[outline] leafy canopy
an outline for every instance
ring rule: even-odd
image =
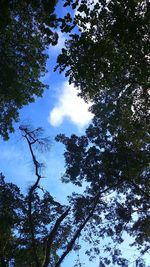
[[[62,53],[58,57],[58,64],[56,68],[59,68],[60,72],[65,70],[70,82],[75,84],[81,90],[80,94],[86,99],[93,98],[96,93],[107,87],[111,88],[113,86],[121,87],[123,91],[126,85],[132,85],[132,91],[137,87],[142,87],[145,99],[148,99],[149,77],[149,70],[148,66],[149,60],[149,49],[148,45],[149,37],[149,5],[148,1],[134,0],[129,0],[125,1],[121,0],[117,1],[113,0],[111,1],[99,0],[101,1],[82,0],[80,1],[70,0],[65,1],[65,5],[69,5],[76,10],[74,18],[69,14],[60,20],[62,31],[69,32],[76,26],[77,30],[71,32],[70,37],[66,42],[66,47],[62,49]]]
[[[95,201],[92,201],[89,206],[87,213],[77,218],[76,213],[76,198],[72,203],[72,197],[68,206],[62,205],[53,198],[51,194],[42,187],[42,179],[43,177],[41,171],[43,168],[43,164],[37,159],[36,150],[40,148],[40,152],[49,147],[47,138],[43,138],[42,134],[43,132],[41,128],[36,129],[32,129],[26,126],[19,126],[23,137],[27,143],[33,164],[34,169],[35,179],[33,183],[29,188],[26,194],[21,194],[19,189],[16,185],[5,181],[5,178],[1,173],[0,178],[0,227],[1,231],[0,240],[0,266],[7,267],[11,264],[16,267],[22,266],[35,267],[49,267],[47,266],[59,267],[69,253],[73,250],[78,250],[79,248],[77,241],[83,229],[93,215],[95,208]]]
[[[131,245],[137,247],[142,255],[149,251],[150,234],[149,223],[150,178],[149,159],[150,152],[149,147],[149,70],[148,66],[149,60],[148,41],[149,5],[148,1],[100,1],[96,3],[89,0],[77,1],[67,0],[65,4],[77,9],[74,19],[68,14],[62,21],[61,30],[70,32],[74,26],[74,31],[66,42],[66,46],[58,57],[58,66],[60,72],[64,71],[70,82],[80,89],[79,94],[87,100],[92,99],[93,103],[91,110],[95,115],[84,136],[79,137],[75,135],[68,137],[60,134],[56,139],[65,145],[66,170],[62,180],[66,182],[71,182],[78,186],[87,185],[83,195],[74,194],[72,201],[76,201],[76,214],[77,218],[87,213],[89,205],[94,199],[96,204],[94,213],[86,228],[89,227],[86,239],[93,247],[91,251],[86,252],[90,255],[92,250],[95,254],[100,256],[100,240],[106,236],[112,238],[112,243],[106,243],[105,251],[111,256],[101,259],[101,266],[116,265],[129,266],[129,262],[122,257],[120,248],[125,239],[125,233],[131,237],[133,241]],[[144,266],[142,260],[137,261],[137,266]]]
[[[36,137],[35,131],[30,131],[26,128],[21,129],[30,149],[35,170],[36,178],[35,182],[30,188],[28,194],[24,199],[23,220],[18,231],[22,237],[18,252],[21,256],[15,256],[19,266],[23,254],[25,266],[30,264],[37,267],[44,261],[45,267],[50,263],[53,266],[58,267],[74,246],[83,229],[85,230],[84,239],[93,246],[87,253],[92,258],[92,250],[96,255],[100,256],[100,242],[101,238],[109,237],[112,242],[106,244],[104,249],[111,256],[101,258],[101,266],[117,265],[124,266],[129,266],[128,260],[122,257],[120,247],[125,238],[124,232],[133,238],[132,246],[136,246],[142,255],[149,251],[150,235],[149,223],[150,183],[149,177],[150,171],[148,162],[150,153],[149,148],[148,99],[148,31],[148,1],[103,1],[90,5],[91,1],[82,0],[78,6],[79,1],[67,0],[64,6],[71,5],[78,10],[74,19],[69,13],[64,19],[60,19],[62,31],[72,31],[74,27],[78,25],[78,31],[71,35],[58,59],[60,71],[66,70],[66,75],[81,91],[80,95],[87,99],[92,98],[94,105],[90,108],[94,115],[94,119],[86,131],[85,135],[80,137],[73,135],[69,138],[64,135],[59,135],[56,140],[64,143],[66,149],[65,153],[66,169],[63,179],[64,182],[71,182],[76,185],[81,186],[87,184],[83,194],[74,193],[69,197],[70,209],[55,203],[49,194],[43,194],[43,198],[39,196],[38,192],[42,176],[39,171],[40,165],[35,156],[33,148],[40,141]],[[145,266],[141,258],[135,263],[139,266]],[[19,17],[15,15],[14,20],[19,21]],[[8,261],[7,253],[4,262]],[[52,207],[53,213],[49,212]],[[46,211],[45,215],[41,211]]]
[[[18,110],[29,103],[34,101],[36,96],[42,96],[43,90],[48,87],[40,81],[40,77],[46,73],[46,61],[47,57],[45,50],[49,44],[56,45],[58,36],[52,29],[56,28],[57,24],[56,20],[56,16],[54,13],[54,8],[56,4],[57,0],[27,1],[13,1],[0,1],[0,56],[1,60],[0,69],[0,135],[2,135],[5,140],[8,139],[9,133],[14,131],[13,125],[13,121],[18,121],[19,117]]]
[[[64,176],[62,178],[63,182],[71,182],[78,186],[87,186],[83,194],[75,195],[72,199],[72,204],[75,202],[77,220],[87,213],[91,203],[95,200],[96,204],[94,214],[86,227],[87,231],[85,239],[92,247],[88,254],[91,258],[94,251],[97,256],[101,255],[101,238],[107,237],[104,248],[106,252],[110,253],[111,258],[107,257],[102,259],[104,266],[111,264],[117,264],[123,266],[129,266],[129,262],[121,256],[121,251],[120,247],[126,239],[125,233],[132,238],[131,246],[137,247],[142,255],[140,257],[150,250],[150,229],[149,225],[150,215],[150,173],[149,158],[150,154],[149,145],[149,127],[144,120],[142,122],[132,120],[128,113],[132,113],[125,105],[124,96],[120,99],[121,105],[120,110],[116,103],[116,99],[115,95],[107,94],[107,90],[97,98],[97,102],[91,107],[95,115],[91,125],[86,129],[86,134],[80,137],[73,135],[70,137],[60,134],[56,139],[65,145],[65,151],[64,155],[66,163],[66,168]],[[109,244],[109,237],[114,241]]]

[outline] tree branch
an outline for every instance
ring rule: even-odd
[[[121,183],[123,182],[121,181],[115,184],[116,185],[110,186],[111,187],[104,189],[106,190],[101,191],[94,197],[94,201],[93,201],[94,203],[93,207],[91,211],[87,217],[76,232],[70,242],[69,242],[65,251],[61,256],[55,266],[56,267],[60,267],[60,265],[63,261],[64,259],[69,253],[72,249],[75,242],[80,235],[81,232],[91,217],[92,217],[96,207],[98,203],[98,201],[101,195],[102,194],[106,192],[115,187]]]
[[[34,258],[36,266],[36,267],[40,267],[39,259],[38,258],[36,245],[34,229],[32,214],[32,200],[34,192],[37,188],[39,184],[40,179],[42,178],[40,174],[39,173],[39,167],[40,165],[36,158],[36,157],[33,151],[32,145],[37,142],[38,142],[38,139],[34,139],[32,136],[32,132],[29,132],[27,128],[20,127],[20,129],[26,134],[24,135],[23,135],[26,140],[29,147],[30,152],[31,154],[35,169],[35,174],[37,178],[35,182],[31,187],[29,191],[28,205],[29,219],[29,225],[31,234],[31,238],[32,248]]]
[[[65,219],[69,212],[71,208],[69,207],[56,221],[54,226],[47,239],[46,245],[46,249],[44,263],[43,261],[42,267],[47,267],[50,261],[50,255],[51,251],[52,243],[54,239],[57,234],[58,229],[62,221]]]
[[[92,216],[96,207],[97,203],[97,201],[95,201],[95,203],[89,215],[88,216],[80,226],[78,230],[76,232],[71,240],[67,246],[66,250],[62,255],[56,264],[55,267],[60,267],[60,265],[64,259],[69,253],[71,251],[76,240],[79,236],[81,232],[85,226],[86,224]]]

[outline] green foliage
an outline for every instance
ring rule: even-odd
[[[11,183],[6,183],[4,177],[1,172],[0,177],[0,266],[4,267],[7,266],[12,257],[15,253],[18,243],[17,245],[17,240],[16,233],[19,223],[20,225],[20,220],[22,205],[23,196],[21,194],[19,188],[15,185]]]
[[[83,195],[73,195],[71,201],[76,207],[75,215],[77,220],[88,212],[88,206],[97,197],[97,204],[91,220],[85,228],[87,230],[86,241],[92,244],[92,248],[86,253],[91,257],[92,250],[96,255],[100,254],[99,244],[101,239],[107,236],[112,239],[113,244],[107,244],[105,250],[112,256],[101,259],[101,266],[107,266],[111,264],[121,266],[128,266],[128,261],[121,256],[120,244],[124,242],[124,232],[134,239],[132,246],[137,246],[141,254],[145,254],[149,249],[150,236],[148,223],[149,219],[150,181],[149,157],[150,153],[149,146],[149,52],[148,44],[149,34],[149,3],[145,1],[137,1],[133,0],[127,1],[99,1],[95,3],[89,0],[77,1],[65,1],[66,6],[77,7],[77,11],[73,20],[62,19],[61,27],[63,32],[70,31],[71,27],[75,29],[66,42],[66,45],[57,59],[59,71],[64,71],[70,82],[80,89],[79,94],[86,100],[92,99],[93,104],[90,109],[94,115],[93,121],[86,131],[86,135],[79,137],[73,135],[69,138],[64,135],[59,135],[56,139],[64,144],[66,149],[64,154],[66,162],[66,169],[63,178],[63,182],[71,182],[77,186],[87,185]],[[137,266],[144,266],[141,260],[137,260]]]
[[[38,257],[40,265],[41,267],[44,260],[45,254],[46,239],[47,239],[50,228],[53,228],[54,223],[59,216],[60,216],[63,211],[64,207],[59,204],[58,202],[54,201],[53,197],[46,191],[42,194],[38,192],[33,195],[32,204],[32,221]],[[30,226],[28,206],[29,196],[26,196],[24,200],[25,205],[23,211],[23,216],[21,222],[20,228],[18,232],[19,234],[19,248],[16,252],[15,259],[15,266],[20,266],[22,263],[26,266],[36,266],[35,263],[33,251],[33,246],[31,237]],[[57,247],[59,247],[58,241],[55,238],[55,242],[52,246],[51,261],[55,263],[58,259],[57,251]],[[59,233],[61,236],[61,231]]]
[[[35,174],[35,180],[28,190],[27,194],[22,195],[19,189],[16,185],[5,182],[4,176],[1,173],[0,180],[0,230],[0,266],[7,267],[11,264],[16,267],[22,266],[27,267],[46,267],[51,266],[56,267],[60,267],[63,261],[70,251],[74,250],[78,250],[79,247],[76,242],[85,226],[93,214],[95,207],[95,202],[91,202],[87,210],[82,215],[78,214],[78,219],[76,219],[76,203],[78,206],[78,200],[70,198],[70,207],[62,205],[53,198],[49,192],[41,188],[41,179],[42,181],[41,170],[42,164],[38,161],[35,152],[41,146],[43,151],[45,145],[47,146],[47,138],[42,137],[43,130],[40,128],[34,130],[26,126],[19,126],[23,137],[26,141],[32,158]],[[86,198],[84,203],[87,203]]]
[[[113,246],[118,246],[124,242],[124,236],[125,232],[133,238],[132,246],[137,246],[141,254],[145,254],[150,249],[149,245],[150,239],[149,214],[150,208],[149,204],[150,196],[150,178],[149,157],[150,153],[149,146],[149,126],[145,120],[137,120],[132,116],[132,112],[127,103],[128,95],[121,94],[117,104],[116,98],[117,90],[104,91],[94,99],[95,101],[91,109],[95,115],[91,124],[87,129],[85,135],[80,137],[73,135],[69,138],[64,135],[59,135],[56,139],[64,144],[66,149],[64,154],[66,163],[66,169],[63,178],[63,182],[71,182],[76,185],[81,186],[86,184],[86,188],[83,194],[74,196],[72,200],[72,205],[74,202],[76,220],[88,212],[89,204],[98,196],[96,208],[92,218],[86,227],[87,231],[86,240],[90,243],[95,254],[99,256],[99,243],[102,237],[109,237],[113,240],[113,244],[106,244],[106,251],[111,251],[112,263],[124,266],[128,266],[127,260],[123,259],[120,255],[121,251],[113,252]],[[104,266],[110,265],[103,259]]]
[[[13,125],[13,121],[18,121],[19,117],[18,110],[29,103],[34,101],[36,96],[42,96],[43,90],[48,87],[40,81],[40,77],[46,73],[46,63],[47,55],[45,54],[45,50],[49,44],[55,45],[57,42],[57,34],[52,29],[57,27],[56,17],[54,13],[54,8],[57,1],[56,0],[50,1],[22,1],[24,2],[19,1],[1,1],[0,6],[0,57],[1,59],[0,70],[0,133],[6,141],[8,139],[9,133],[14,131]]]
[[[1,173],[0,180],[0,247],[0,266],[8,267],[10,263],[14,262],[14,267],[25,266],[36,266],[34,259],[31,237],[29,217],[29,211],[28,207],[29,195],[22,195],[18,187],[14,184],[5,182],[5,178]],[[36,192],[34,193],[32,201],[32,220],[34,231],[35,240],[37,249],[40,266],[44,266],[42,264],[44,260],[46,243],[49,233],[50,229],[52,230],[56,221],[64,211],[65,208],[66,207],[55,201],[51,195],[46,191],[42,192],[44,193]],[[57,252],[65,243],[65,239],[68,234],[67,228],[69,227],[67,220],[59,229],[55,238],[52,245],[51,252],[51,257],[50,261],[53,266],[55,265],[59,258]]]
[[[75,84],[81,90],[80,94],[86,99],[93,98],[95,94],[107,87],[110,88],[116,86],[124,89],[126,85],[131,85],[133,90],[137,87],[142,86],[145,99],[148,99],[149,78],[149,70],[148,66],[149,60],[149,49],[148,45],[149,37],[149,5],[148,1],[134,0],[125,1],[121,0],[117,1],[98,1],[94,4],[89,0],[83,0],[78,6],[77,11],[72,23],[65,18],[62,20],[61,31],[67,31],[68,27],[77,26],[77,30],[73,33],[70,34],[70,38],[66,42],[66,47],[62,49],[62,53],[58,57],[58,67],[61,72],[65,70],[70,82]],[[66,5],[73,5],[79,1],[66,1]]]
[[[150,196],[149,139],[148,106],[149,102],[148,65],[148,30],[149,6],[148,1],[133,0],[127,1],[100,1],[94,5],[90,0],[77,1],[73,0],[66,0],[64,6],[70,5],[73,9],[77,7],[77,12],[74,18],[67,14],[64,19],[60,19],[62,31],[70,32],[77,26],[78,30],[71,35],[58,59],[58,65],[61,72],[65,70],[70,82],[81,89],[80,95],[87,100],[92,98],[93,102],[91,109],[94,115],[93,121],[86,131],[85,135],[80,137],[73,135],[69,138],[62,134],[55,138],[64,144],[66,149],[65,153],[66,167],[63,182],[71,182],[75,185],[86,188],[82,194],[73,193],[68,199],[71,207],[67,209],[54,200],[48,192],[39,193],[40,182],[42,177],[39,171],[41,166],[35,155],[34,149],[44,143],[38,134],[39,130],[32,131],[24,127],[20,128],[28,144],[35,170],[36,181],[30,188],[26,196],[18,195],[19,201],[15,202],[13,198],[16,191],[12,194],[9,187],[8,201],[11,195],[13,213],[5,212],[3,208],[1,214],[10,221],[6,231],[8,251],[0,251],[1,262],[7,263],[14,259],[17,266],[38,266],[47,267],[49,263],[53,266],[58,267],[70,251],[76,248],[76,241],[84,228],[84,239],[93,246],[86,252],[92,260],[92,253],[99,256],[100,252],[99,246],[101,238],[107,237],[110,241],[103,249],[111,256],[101,258],[101,266],[117,265],[126,267],[130,263],[122,257],[120,246],[125,240],[125,233],[133,239],[131,246],[137,247],[142,255],[150,250],[149,204]],[[1,102],[2,118],[1,134],[7,139],[9,131],[13,131],[12,124],[12,119],[17,119],[17,109],[34,100],[34,96],[43,94],[44,85],[39,81],[40,74],[45,72],[45,64],[46,56],[42,53],[50,41],[47,37],[53,37],[46,25],[47,14],[43,21],[43,9],[38,8],[35,0],[29,4],[26,0],[22,6],[16,1],[14,6],[11,1],[5,8],[2,4],[5,17],[1,20],[2,44],[6,44],[7,53],[2,59],[2,71],[3,77],[1,89],[3,98]],[[145,266],[142,257],[136,261],[136,266]],[[11,243],[17,247],[14,255]],[[44,10],[47,10],[47,2],[43,1]],[[5,232],[1,242],[4,243],[6,239]],[[4,94],[7,88],[12,89],[7,91],[12,95]],[[15,45],[15,50],[11,46],[11,39]],[[53,12],[54,2],[49,12]],[[34,55],[35,62],[29,58]],[[10,76],[5,80],[7,72]],[[51,21],[56,21],[52,15]],[[2,219],[2,228],[5,226]],[[17,224],[13,223],[15,217]],[[21,92],[24,99],[20,98]],[[24,48],[21,47],[24,41]]]

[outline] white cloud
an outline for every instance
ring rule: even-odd
[[[84,102],[84,100],[77,96],[77,90],[73,85],[69,85],[66,81],[61,89],[62,93],[59,95],[57,104],[56,105],[52,110],[49,115],[48,122],[53,126],[58,126],[62,124],[64,119],[67,117],[68,118],[76,125],[80,128],[82,128],[88,124],[91,120],[93,116],[94,115],[90,112],[88,110],[91,104],[91,103],[88,104]]]

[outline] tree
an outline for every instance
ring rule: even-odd
[[[0,177],[0,266],[2,267],[6,267],[14,254],[17,246],[17,241],[16,230],[18,226],[20,223],[20,216],[22,207],[22,203],[23,197],[20,192],[19,188],[15,185],[11,183],[7,183],[6,184],[4,175],[1,172]]]
[[[13,124],[14,121],[18,121],[19,117],[18,110],[29,103],[34,101],[36,96],[42,96],[43,91],[48,87],[39,79],[46,73],[46,62],[47,56],[45,51],[49,44],[56,45],[58,36],[54,30],[57,25],[56,17],[54,10],[57,0],[50,1],[48,0],[43,0],[39,2],[33,0],[31,1],[25,1],[21,2],[12,0],[13,1],[1,1],[0,6],[0,56],[1,60],[0,69],[0,125],[0,133],[6,141],[8,138],[10,133],[14,131]]]
[[[20,189],[14,184],[5,182],[5,177],[1,174],[0,186],[1,190],[0,197],[0,226],[1,231],[0,238],[0,266],[5,267],[10,266],[8,265],[13,262],[15,267],[24,266],[36,266],[34,256],[33,249],[33,245],[31,233],[31,229],[34,228],[34,236],[36,236],[36,246],[40,263],[40,267],[44,258],[44,249],[48,232],[47,226],[51,223],[51,227],[53,226],[54,222],[63,212],[64,207],[54,200],[52,196],[47,192],[45,191],[42,196],[39,196],[37,192],[32,196],[32,219],[31,221],[29,210],[29,195],[24,196],[20,193]],[[58,258],[56,251],[56,239],[54,244],[53,244],[51,253],[53,258],[51,260],[51,264],[55,263]]]
[[[89,204],[93,199],[97,199],[96,203],[95,211],[87,226],[90,230],[86,236],[86,241],[92,242],[93,250],[98,255],[100,255],[99,245],[101,238],[110,237],[114,243],[107,243],[105,250],[111,255],[111,259],[105,258],[101,259],[102,266],[107,266],[112,263],[124,266],[128,266],[128,260],[122,258],[120,246],[124,241],[124,234],[126,233],[133,238],[132,245],[138,248],[141,253],[141,258],[150,248],[149,244],[150,240],[149,215],[150,208],[149,204],[150,196],[150,180],[149,157],[150,153],[149,148],[149,125],[144,121],[132,120],[130,114],[132,113],[124,96],[120,97],[120,106],[116,102],[116,95],[110,91],[103,91],[92,106],[92,110],[95,115],[91,124],[87,129],[85,135],[80,137],[73,135],[69,138],[61,134],[56,139],[65,145],[65,153],[66,169],[63,178],[63,182],[71,182],[77,186],[81,186],[86,184],[86,188],[82,195],[76,196],[78,200],[76,207],[76,213],[79,217],[83,214],[88,211]]]
[[[35,149],[39,144],[44,145],[43,140],[38,134],[40,130],[30,130],[25,126],[21,128],[24,137],[27,142],[35,169],[36,180],[29,190],[24,202],[24,219],[19,230],[22,239],[15,260],[19,267],[22,257],[25,266],[40,266],[45,267],[49,265],[58,267],[72,249],[76,249],[76,242],[84,228],[84,239],[92,245],[91,250],[86,253],[92,258],[91,252],[101,256],[99,246],[101,238],[109,237],[112,243],[106,244],[105,251],[111,256],[101,258],[101,266],[117,265],[128,266],[128,260],[122,257],[120,246],[124,240],[124,232],[134,239],[132,246],[136,246],[142,255],[149,251],[150,232],[149,225],[149,214],[150,184],[149,175],[150,171],[148,162],[150,153],[149,148],[148,99],[148,71],[147,64],[149,59],[147,47],[148,37],[148,3],[144,1],[101,1],[93,6],[89,7],[89,1],[83,0],[78,7],[78,11],[74,20],[69,13],[64,19],[60,19],[62,31],[72,31],[77,24],[79,32],[71,35],[58,59],[60,71],[67,69],[66,74],[74,84],[80,88],[82,96],[87,100],[90,98],[94,101],[91,110],[94,114],[94,119],[86,131],[85,135],[80,137],[73,135],[69,138],[63,135],[57,136],[57,140],[65,144],[66,171],[62,181],[72,183],[79,186],[86,185],[84,192],[79,194],[73,193],[69,198],[69,206],[62,206],[54,201],[49,194],[39,195],[40,185],[42,178],[40,171],[41,165],[35,155]],[[67,0],[66,5],[71,3],[73,8],[77,7],[79,1]],[[136,264],[144,267],[142,260],[137,259]],[[41,213],[44,209],[48,211],[45,216]],[[53,209],[52,217],[48,212]]]
[[[70,14],[61,19],[60,18],[62,31],[71,32],[70,36],[66,42],[66,47],[62,49],[62,53],[58,57],[56,70],[58,67],[60,72],[65,71],[66,76],[69,77],[70,83],[74,83],[76,87],[80,89],[79,94],[87,100],[93,99],[95,95],[100,93],[107,88],[118,90],[117,100],[120,94],[126,90],[128,96],[133,95],[138,96],[140,90],[140,101],[143,105],[143,110],[146,111],[144,116],[147,120],[148,115],[147,113],[149,101],[149,50],[148,46],[149,34],[149,5],[148,1],[134,0],[125,1],[121,0],[117,1],[98,1],[96,2],[88,0],[79,1],[71,0],[65,1],[65,5],[69,5],[77,10],[73,19]],[[73,28],[77,25],[77,30],[73,34]]]
[[[80,202],[84,204],[82,209],[80,205],[78,214],[82,214],[88,207],[88,203],[98,196],[97,201],[104,201],[103,205],[97,203],[93,217],[90,221],[91,234],[87,234],[87,239],[90,243],[94,237],[93,248],[96,254],[100,254],[99,246],[100,238],[106,236],[111,237],[117,249],[113,248],[113,244],[106,246],[106,251],[111,254],[111,259],[105,258],[101,261],[101,266],[107,266],[112,263],[124,266],[128,266],[127,260],[121,257],[120,245],[123,241],[125,232],[134,238],[133,245],[137,246],[142,255],[149,250],[149,209],[150,187],[148,158],[150,153],[149,148],[149,114],[148,110],[149,100],[149,71],[148,66],[149,60],[148,43],[148,31],[149,3],[145,1],[99,1],[95,3],[91,1],[68,1],[64,3],[78,9],[73,20],[70,15],[61,20],[62,24],[62,31],[69,31],[77,25],[78,30],[70,34],[70,38],[66,42],[66,46],[58,57],[58,66],[60,72],[65,71],[70,83],[74,83],[79,90],[79,94],[86,100],[92,99],[93,103],[91,110],[94,114],[94,118],[85,135],[80,137],[73,135],[69,138],[64,135],[58,135],[57,140],[65,144],[66,171],[63,177],[63,182],[71,182],[81,187],[84,181],[87,185],[86,190],[82,196],[78,196]],[[144,266],[139,260],[139,265]]]
[[[29,188],[29,192],[27,196],[28,201],[27,214],[28,226],[31,245],[31,249],[34,260],[34,266],[38,267],[39,266],[45,267],[52,266],[59,267],[66,257],[73,249],[77,249],[76,246],[76,242],[80,235],[82,230],[83,230],[93,215],[97,204],[97,198],[92,200],[88,205],[88,210],[80,216],[76,216],[76,205],[78,205],[78,196],[76,200],[76,195],[70,196],[70,203],[69,207],[63,206],[53,200],[51,196],[47,192],[47,196],[52,199],[49,204],[50,206],[50,213],[48,209],[45,216],[43,207],[45,206],[40,207],[40,203],[41,202],[37,203],[37,199],[39,200],[39,195],[37,192],[38,188],[40,188],[40,184],[42,177],[40,173],[41,164],[37,160],[35,153],[35,148],[44,147],[48,140],[44,138],[40,138],[42,133],[40,128],[33,130],[30,129],[25,126],[21,126],[20,129],[22,132],[23,137],[24,137],[28,144],[35,170],[36,179],[34,184]],[[45,230],[46,235],[43,237],[43,231],[41,232],[43,225],[47,226]],[[39,253],[39,241],[40,243],[40,248],[42,242],[42,253]],[[38,197],[37,198],[35,203],[34,201],[34,196]],[[40,212],[37,210],[37,206],[39,206]],[[39,229],[40,233],[36,231]],[[42,215],[39,217],[39,213]],[[33,214],[37,214],[37,216]]]
[[[148,156],[146,150],[138,154],[138,150],[142,145],[133,146],[138,149],[133,151],[132,136],[128,144],[125,140],[126,147],[122,147],[115,135],[110,141],[110,135],[103,136],[104,132],[99,133],[101,128],[96,127],[96,117],[95,122],[87,130],[87,136],[77,137],[74,134],[70,139],[63,136],[58,137],[58,140],[64,142],[67,148],[65,155],[67,165],[65,181],[67,182],[71,180],[74,184],[81,186],[84,179],[88,185],[82,194],[73,193],[69,198],[69,207],[62,205],[53,198],[50,193],[42,188],[42,176],[41,171],[42,165],[37,159],[35,152],[39,146],[44,149],[46,139],[41,136],[41,129],[32,130],[24,126],[20,127],[23,136],[27,142],[31,155],[35,170],[35,182],[30,186],[26,195],[22,195],[18,187],[11,183],[6,183],[2,174],[1,177],[0,209],[1,223],[0,253],[1,266],[6,267],[11,263],[15,266],[40,266],[44,267],[51,266],[59,267],[67,255],[74,249],[79,249],[76,243],[84,228],[84,237],[86,241],[91,243],[93,239],[92,247],[95,253],[99,254],[99,243],[101,238],[107,236],[112,237],[114,243],[119,244],[123,241],[122,232],[126,231],[135,238],[135,244],[139,246],[143,254],[149,250],[149,201]],[[118,248],[114,249],[107,244],[106,250],[110,252],[113,264],[117,263],[123,266],[128,266],[128,262],[120,256],[120,252]],[[102,266],[108,266],[111,261],[107,257],[101,260]],[[95,135],[98,130],[100,141]],[[90,252],[87,253],[91,256]]]
[[[1,233],[0,244],[0,258],[2,267],[7,267],[11,264],[16,267],[22,266],[27,267],[49,267],[47,266],[59,267],[69,253],[74,249],[78,249],[77,241],[82,231],[90,219],[93,215],[95,208],[96,201],[94,200],[90,202],[86,213],[76,219],[76,196],[73,202],[74,196],[70,198],[70,202],[68,206],[62,205],[59,202],[55,201],[51,194],[42,188],[41,182],[43,177],[41,172],[42,164],[37,160],[36,149],[43,151],[48,148],[48,139],[41,136],[43,132],[41,128],[36,129],[32,129],[26,126],[21,126],[20,129],[24,138],[28,145],[34,167],[35,175],[35,181],[29,188],[27,194],[23,195],[20,192],[19,188],[13,184],[5,183],[3,175],[1,178],[1,192],[0,196],[1,204],[0,208],[1,220],[1,229],[5,230]],[[8,225],[4,223],[8,221]]]

